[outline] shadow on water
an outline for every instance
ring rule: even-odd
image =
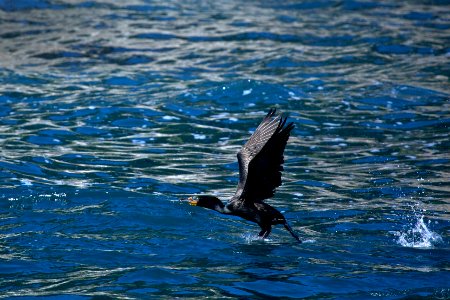
[[[252,2],[185,3],[180,1],[119,3],[115,1],[0,1],[0,298],[19,297],[142,299],[147,298],[267,298],[362,299],[449,298],[448,276],[449,256],[449,129],[448,7],[444,2],[422,3],[392,3],[384,1]],[[233,195],[238,180],[236,154],[271,106],[280,109],[296,124],[286,149],[283,183],[270,203],[282,211],[305,242],[298,245],[282,227],[276,227],[267,240],[257,240],[258,226],[237,218],[225,216],[177,200],[192,194],[213,194],[225,200]]]

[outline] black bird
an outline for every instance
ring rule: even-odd
[[[286,124],[286,117],[284,118],[280,115],[275,115],[276,109],[271,109],[257,128],[250,138],[237,154],[239,166],[239,181],[235,195],[225,204],[215,196],[202,195],[188,198],[190,204],[215,210],[223,214],[235,215],[256,223],[261,227],[259,237],[266,238],[270,233],[273,225],[282,224],[297,241],[301,242],[300,238],[292,229],[284,217],[278,210],[263,202],[263,200],[273,197],[276,188],[282,184],[281,177],[282,165],[284,161],[283,153],[291,132],[294,127],[293,122]]]

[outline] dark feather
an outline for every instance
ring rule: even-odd
[[[279,115],[275,116],[276,109],[271,109],[247,142],[242,148],[237,155],[239,164],[239,182],[236,193],[231,201],[258,202],[273,196],[277,187],[281,185],[281,172],[283,169],[282,165],[284,161],[283,153],[291,131],[294,127],[293,123],[286,124],[286,119]]]

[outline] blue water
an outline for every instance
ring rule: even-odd
[[[69,299],[236,298],[264,299],[270,297],[325,299],[450,299],[450,141],[449,136],[450,114],[450,8],[447,1],[136,1],[0,0],[0,298],[48,297]],[[260,228],[243,220],[222,215],[178,201],[188,195],[206,193],[228,199],[234,192],[237,181],[236,153],[271,106],[287,113],[296,125],[286,149],[284,183],[270,203],[282,211],[305,242],[298,245],[286,231],[277,227],[266,241],[255,238]]]

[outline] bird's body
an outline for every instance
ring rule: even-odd
[[[236,193],[227,204],[223,204],[217,197],[211,196],[198,196],[189,198],[190,204],[212,209],[224,214],[234,215],[256,223],[261,227],[260,237],[266,238],[270,233],[273,225],[283,224],[295,239],[300,242],[299,238],[293,231],[282,214],[278,210],[267,204],[263,200],[273,197],[276,188],[281,185],[281,172],[283,169],[282,165],[284,161],[283,153],[291,131],[294,127],[293,123],[286,124],[286,119],[279,115],[275,116],[275,109],[271,109],[258,127],[237,155],[239,166],[239,181]]]

